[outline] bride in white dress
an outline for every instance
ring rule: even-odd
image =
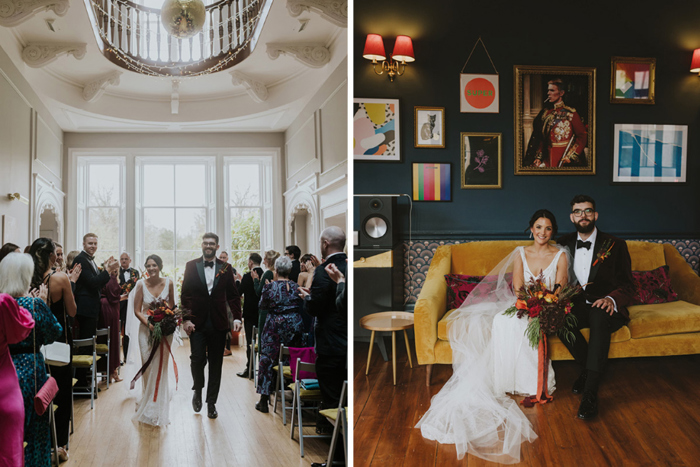
[[[528,320],[502,314],[516,302],[515,290],[540,275],[550,289],[567,283],[571,261],[567,249],[548,244],[557,231],[556,218],[548,210],[539,210],[532,217],[529,225],[534,241],[532,245],[517,248],[503,260],[488,276],[498,276],[498,281],[479,285],[473,290],[462,305],[449,316],[448,334],[453,353],[453,375],[431,402],[431,407],[417,424],[425,438],[438,441],[442,444],[455,444],[458,458],[462,458],[466,452],[489,461],[507,464],[520,462],[520,444],[525,441],[533,441],[538,438],[519,405],[505,393],[531,395],[537,393],[538,351],[530,346],[525,335]],[[549,394],[555,390],[554,374],[550,361],[548,384]],[[512,286],[507,280],[512,272]]]
[[[151,354],[152,344],[148,342],[152,326],[148,322],[146,314],[150,304],[159,299],[166,301],[171,309],[175,307],[173,282],[167,277],[161,278],[162,259],[156,255],[150,255],[145,264],[149,277],[139,280],[129,296],[126,331],[131,343],[127,357],[127,373],[130,382]],[[171,354],[180,342],[177,330],[175,333],[164,338],[170,346],[171,351],[164,345],[159,345],[150,364],[144,371],[137,383],[143,388],[137,397],[136,410],[132,420],[156,426],[164,426],[169,424],[169,407],[175,385],[175,378],[171,358]],[[161,377],[157,375],[162,357]]]

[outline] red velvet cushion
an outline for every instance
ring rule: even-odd
[[[458,308],[479,283],[484,280],[496,282],[499,276],[479,276],[452,274],[449,274],[444,276],[447,283],[447,310]],[[512,273],[507,273],[505,279],[512,284]]]
[[[668,273],[669,267],[665,265],[650,271],[632,271],[634,280],[635,290],[634,305],[647,304],[654,304],[670,302],[679,300],[677,294],[672,288],[670,278]]]

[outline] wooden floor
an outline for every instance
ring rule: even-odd
[[[253,381],[235,376],[245,366],[245,349],[233,348],[234,354],[224,358],[222,384],[217,405],[219,418],[211,421],[206,414],[206,403],[200,414],[195,414],[191,406],[192,390],[192,378],[189,366],[189,340],[184,339],[185,345],[176,350],[175,356],[179,370],[179,386],[171,405],[171,424],[163,429],[132,422],[135,400],[129,393],[127,380],[110,385],[109,391],[102,385],[94,410],[90,410],[90,398],[75,398],[75,431],[70,440],[70,460],[62,465],[67,467],[130,466],[308,466],[313,462],[325,462],[330,444],[322,440],[305,440],[305,458],[300,457],[298,432],[291,441],[289,419],[286,427],[282,425],[281,409],[276,413],[263,414],[255,410],[254,406],[259,397],[255,392]],[[307,427],[305,433],[314,435],[314,427]]]
[[[576,418],[580,397],[571,393],[571,386],[580,371],[574,362],[554,362],[557,384],[553,402],[546,405],[523,409],[539,437],[535,442],[522,444],[522,466],[597,466],[644,465],[695,466],[700,464],[700,355],[689,356],[622,359],[610,360],[608,375],[599,392],[599,417],[587,422]],[[446,465],[497,465],[469,455],[458,461],[454,445],[442,445],[422,438],[420,430],[413,428],[429,407],[431,397],[438,392],[452,374],[451,365],[436,365],[433,371],[431,387],[425,387],[425,366],[415,366],[415,349],[413,358],[414,369],[409,368],[405,349],[398,348],[397,387],[392,384],[391,362],[384,362],[375,347],[369,376],[365,376],[368,343],[355,343],[354,362],[354,466],[381,465],[441,466]]]

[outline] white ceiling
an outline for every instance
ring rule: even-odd
[[[72,0],[67,15],[59,18],[52,12],[43,12],[14,28],[0,27],[0,44],[42,100],[63,130],[72,132],[245,131],[284,131],[293,121],[308,101],[347,55],[347,28],[339,28],[312,11],[295,18],[288,13],[285,0],[274,0],[255,49],[249,57],[230,69],[203,77],[180,79],[179,92],[179,114],[171,114],[172,81],[166,78],[150,77],[126,70],[112,63],[99,52],[84,1]],[[81,61],[69,56],[62,56],[52,63],[39,69],[30,68],[21,59],[22,48],[31,42],[55,42],[59,43],[82,42],[87,44],[87,54]],[[321,68],[311,69],[285,54],[274,61],[267,56],[266,43],[318,43],[329,48],[331,55],[330,62]],[[89,104],[81,95],[85,83],[114,71],[122,71],[119,86],[109,86],[100,100]],[[264,103],[256,103],[241,86],[233,86],[230,73],[236,69],[267,85],[269,98]],[[310,20],[302,32],[297,32],[300,20]],[[53,19],[54,33],[47,27],[45,19]]]

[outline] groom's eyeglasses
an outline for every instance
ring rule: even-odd
[[[216,242],[203,242],[202,245],[205,246],[216,246]]]
[[[584,215],[588,216],[589,215],[593,214],[595,211],[591,208],[587,208],[583,210],[579,209],[572,211],[572,214],[577,217],[581,217]]]

